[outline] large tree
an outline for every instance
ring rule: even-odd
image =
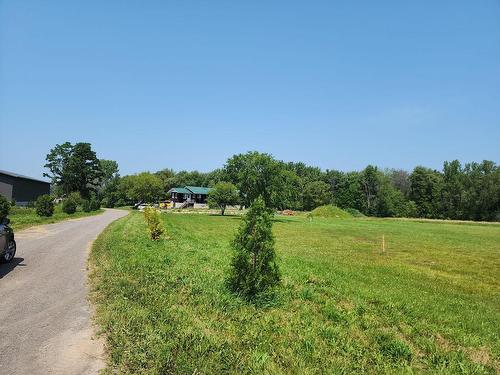
[[[146,202],[151,203],[159,200],[164,196],[164,192],[162,180],[157,176],[149,172],[143,172],[136,175],[132,175],[124,176],[120,181],[119,191],[124,195],[129,202]]]
[[[269,154],[254,151],[243,154],[235,155],[227,161],[224,170],[226,175],[232,183],[236,185],[240,192],[242,200],[247,207],[250,206],[257,197],[261,196],[267,207],[280,209],[285,208],[291,204],[292,200],[298,201],[300,192],[300,184],[296,176],[295,172],[287,168],[285,164],[276,160]]]
[[[51,173],[44,173],[44,176],[51,178],[53,183],[61,189],[63,194],[67,194],[78,191],[84,199],[90,197],[91,193],[97,191],[101,181],[102,173],[100,163],[91,147],[90,143],[77,143],[74,145],[68,142],[61,145],[56,145],[49,153],[46,158],[47,162],[45,166]]]
[[[441,201],[442,177],[439,172],[424,167],[418,166],[413,171],[410,176],[410,180],[411,184],[409,198],[414,201],[417,207],[417,214],[419,217],[432,218],[437,218],[441,217]]]

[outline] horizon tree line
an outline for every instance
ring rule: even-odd
[[[360,171],[325,170],[299,162],[286,162],[276,159],[270,154],[252,151],[231,156],[223,166],[210,172],[188,171],[183,170],[178,172],[168,168],[153,172],[142,172],[132,175],[120,176],[117,162],[112,160],[98,159],[90,143],[66,143],[53,148],[47,156],[46,168],[51,172],[45,175],[52,178],[54,194],[60,196],[77,190],[85,199],[94,194],[107,207],[121,206],[139,201],[156,202],[167,198],[167,192],[173,187],[190,185],[212,187],[221,182],[232,183],[238,191],[240,204],[249,207],[256,198],[261,196],[266,206],[276,210],[311,210],[321,205],[332,204],[342,208],[354,209],[368,216],[389,217],[409,217],[470,220],[500,221],[500,167],[494,161],[471,162],[463,165],[457,160],[445,161],[441,171],[417,165],[411,172],[400,169],[383,169],[370,165]]]

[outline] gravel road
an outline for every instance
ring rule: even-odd
[[[95,374],[104,366],[102,341],[94,340],[90,317],[91,310],[87,300],[87,278],[86,263],[91,243],[108,224],[117,219],[126,215],[127,211],[107,209],[104,214],[47,225],[38,226],[16,233],[17,255],[11,264],[0,264],[0,374]]]

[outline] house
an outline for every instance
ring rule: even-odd
[[[167,194],[170,194],[170,199],[172,203],[172,207],[177,208],[193,207],[196,208],[207,208],[207,196],[211,188],[194,186],[186,186],[184,187],[176,187],[169,190]]]
[[[9,200],[15,200],[17,205],[26,205],[30,202],[35,201],[40,196],[46,194],[50,194],[50,183],[45,181],[2,170],[0,170],[0,194]]]

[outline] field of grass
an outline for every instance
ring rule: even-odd
[[[53,216],[49,217],[41,217],[37,215],[34,208],[30,208],[12,207],[9,216],[12,226],[15,231],[24,229],[35,225],[48,224],[70,219],[99,214],[103,212],[103,210],[88,212],[84,212],[80,210],[70,215],[63,212],[61,206],[59,205],[55,207]]]
[[[240,222],[241,218],[201,215],[162,214],[169,238],[156,242],[149,241],[142,214],[134,212],[111,225],[96,241],[91,256],[91,297],[96,306],[96,318],[107,340],[110,373],[147,374],[282,374],[405,373],[494,374],[500,370],[500,225],[460,224],[360,218],[332,219],[297,217],[277,217],[274,226],[278,258],[282,274],[282,287],[252,305],[229,293],[223,284],[231,255],[229,242]],[[385,236],[386,252],[381,251],[381,236]]]

